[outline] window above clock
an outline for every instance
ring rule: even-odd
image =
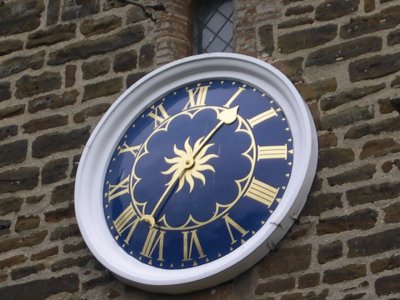
[[[200,1],[197,15],[195,21],[195,52],[198,54],[216,52],[233,52],[234,47],[233,28],[233,1],[229,0],[203,0],[205,1]]]

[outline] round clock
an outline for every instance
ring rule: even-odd
[[[102,264],[124,282],[145,289],[158,292],[181,293],[209,287],[230,279],[247,269],[268,253],[285,234],[302,209],[315,173],[317,158],[317,147],[315,127],[307,107],[294,87],[284,75],[266,63],[243,55],[222,53],[193,56],[164,66],[149,74],[132,86],[112,105],[92,134],[84,150],[78,170],[75,195],[77,220],[84,239],[91,251]]]

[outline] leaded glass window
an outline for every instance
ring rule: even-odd
[[[195,41],[197,53],[224,52],[233,52],[234,47],[233,34],[233,1],[227,0],[201,0],[199,3],[199,10],[196,18],[195,35]]]

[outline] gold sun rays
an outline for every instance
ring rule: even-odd
[[[184,144],[184,150],[179,149],[175,143],[174,148],[174,152],[177,156],[170,158],[164,157],[165,161],[172,166],[167,170],[160,173],[166,175],[173,174],[171,179],[167,185],[169,185],[176,181],[180,176],[177,191],[176,192],[180,191],[183,187],[185,183],[189,184],[190,192],[194,189],[195,179],[200,180],[205,186],[206,182],[206,179],[202,172],[207,170],[215,172],[215,168],[206,162],[213,158],[218,158],[218,155],[214,154],[206,154],[209,148],[215,144],[209,144],[205,145],[200,149],[203,137],[196,141],[193,147],[190,144],[190,138],[187,138]],[[188,162],[193,162],[192,166],[188,169]]]

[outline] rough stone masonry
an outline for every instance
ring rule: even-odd
[[[210,289],[178,297],[147,293],[122,284],[94,259],[84,243],[76,225],[73,196],[76,169],[84,145],[101,116],[122,92],[141,77],[159,66],[192,53],[193,17],[196,11],[196,0],[161,0],[167,11],[151,12],[153,20],[138,7],[115,0],[0,0],[0,299],[266,299],[270,300],[311,299],[400,299],[400,3],[396,0],[234,0],[235,52],[257,57],[272,64],[288,76],[302,95],[312,112],[318,131],[320,149],[317,175],[305,207],[298,221],[273,252],[242,275],[229,282]]]

